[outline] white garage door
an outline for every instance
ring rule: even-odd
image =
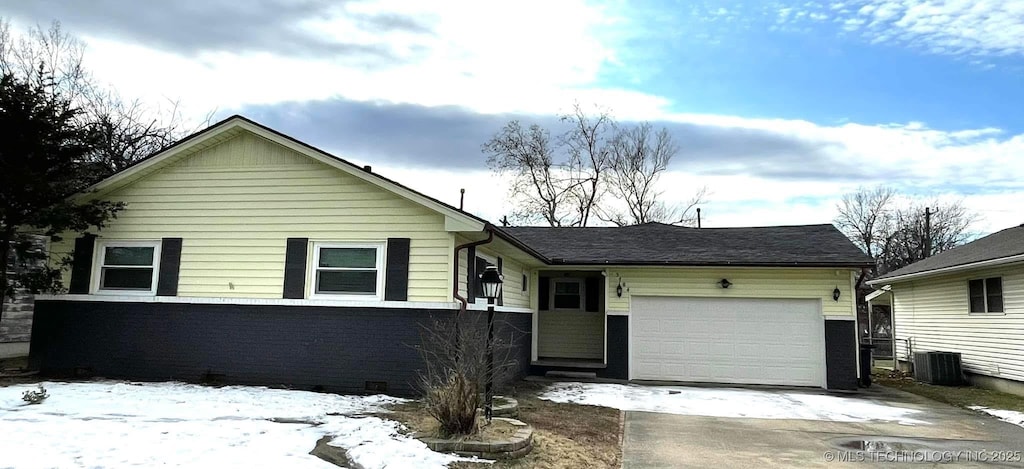
[[[817,386],[824,385],[823,321],[818,300],[784,299],[733,299],[665,297],[634,297],[631,301],[631,332],[630,337],[631,359],[630,373],[632,379],[701,382]]]

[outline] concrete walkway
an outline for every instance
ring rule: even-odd
[[[898,458],[917,467],[923,467],[917,459],[923,458],[957,467],[1024,467],[1021,458],[1024,451],[1024,429],[978,413],[953,407],[910,394],[876,386],[858,396],[865,399],[879,400],[924,411],[914,417],[930,424],[912,426],[889,422],[869,422],[853,423],[805,420],[784,420],[690,416],[643,412],[626,412],[623,449],[624,468],[669,468],[702,467],[759,468],[829,467],[854,464],[846,461],[865,461],[856,465],[892,465]],[[862,441],[885,441],[891,445],[874,452],[862,450],[856,443]],[[997,465],[978,459],[1008,457]],[[840,445],[854,443],[846,448]]]

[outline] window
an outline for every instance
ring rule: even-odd
[[[998,312],[1003,312],[1003,307],[1002,284],[1001,277],[994,277],[990,278],[969,280],[969,308],[971,313]]]
[[[156,276],[158,271],[159,249],[159,242],[111,241],[99,243],[99,254],[97,291],[105,293],[146,294],[155,294]]]
[[[315,255],[312,296],[350,297],[357,299],[380,299],[383,288],[382,284],[383,280],[382,270],[384,249],[382,245],[352,244],[323,244],[314,244]]]
[[[582,281],[579,279],[554,279],[552,291],[552,301],[553,309],[558,310],[568,310],[579,311],[583,309],[583,301],[582,303],[583,292]]]
[[[524,292],[528,292],[528,278],[525,272],[522,276],[521,290]]]

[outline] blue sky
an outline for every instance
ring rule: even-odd
[[[458,202],[458,188],[467,187],[469,209],[495,221],[511,210],[508,178],[488,172],[479,146],[511,118],[551,126],[575,103],[610,110],[622,121],[650,121],[671,131],[681,149],[660,184],[666,202],[681,203],[706,186],[705,221],[712,226],[814,223],[831,222],[840,195],[862,186],[891,185],[913,198],[961,202],[982,216],[976,229],[984,233],[1024,222],[1024,112],[1024,1],[965,0],[719,1],[643,2],[570,0],[505,2],[370,0],[344,2],[267,0],[242,7],[232,0],[186,0],[140,5],[126,0],[94,0],[87,5],[72,0],[0,1],[0,12],[16,33],[55,20],[87,44],[86,66],[126,96],[157,104],[179,99],[187,116],[242,114],[357,163],[372,164],[376,171],[450,203]]]

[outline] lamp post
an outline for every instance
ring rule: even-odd
[[[489,422],[491,421],[493,409],[493,386],[494,374],[493,351],[494,329],[494,303],[496,298],[500,296],[503,280],[501,275],[495,266],[488,266],[480,276],[481,288],[484,295],[487,299],[488,307],[488,331],[486,347],[487,361],[485,388],[485,405],[484,409],[485,419]]]

